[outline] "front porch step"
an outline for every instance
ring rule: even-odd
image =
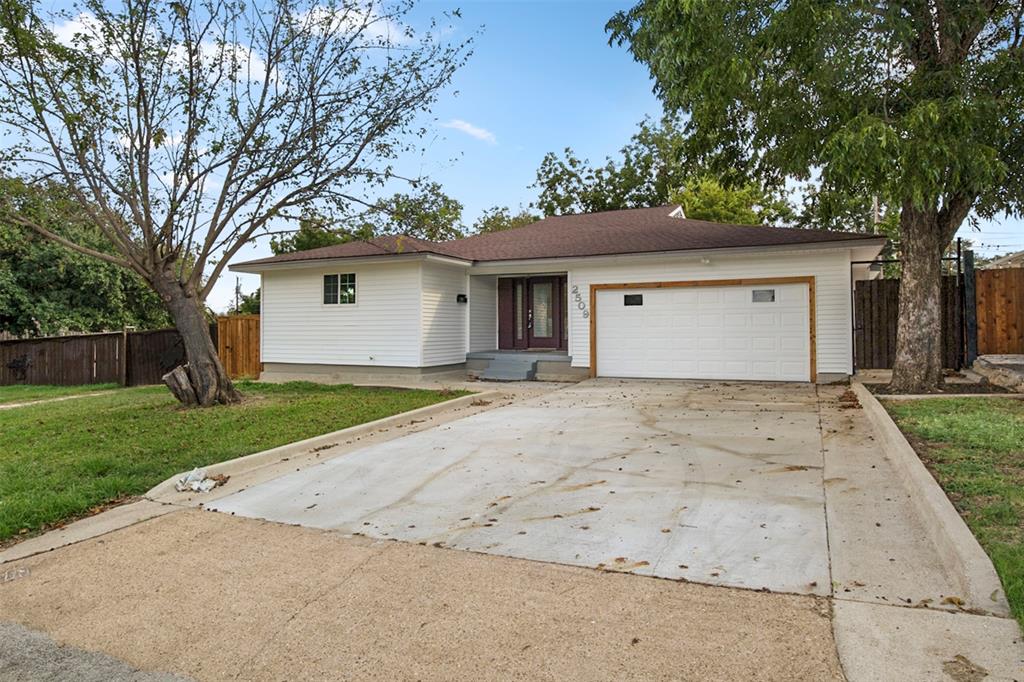
[[[529,381],[535,379],[537,361],[531,358],[522,358],[514,356],[499,356],[490,360],[487,366],[479,376],[481,380],[502,381]]]

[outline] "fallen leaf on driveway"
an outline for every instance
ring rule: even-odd
[[[988,671],[977,665],[961,654],[958,654],[950,660],[943,663],[943,671],[950,677],[957,682],[979,682],[988,676]]]

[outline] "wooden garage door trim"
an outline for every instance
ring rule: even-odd
[[[603,290],[645,289],[692,287],[710,287],[785,284],[807,284],[809,295],[809,365],[811,382],[817,381],[816,358],[816,317],[815,276],[792,276],[784,277],[750,278],[707,280],[615,283],[591,284],[589,296],[590,310],[589,325],[590,347],[590,361],[589,374],[592,378],[597,376],[597,292]]]

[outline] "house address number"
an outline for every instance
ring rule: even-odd
[[[574,300],[578,309],[581,311],[584,318],[589,318],[589,312],[587,304],[584,300],[582,294],[580,293],[578,285],[573,285],[571,290],[573,295]]]

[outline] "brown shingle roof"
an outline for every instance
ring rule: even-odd
[[[677,206],[655,207],[549,217],[521,228],[438,243],[406,237],[387,237],[283,255],[240,264],[244,266],[269,263],[397,254],[413,252],[434,254],[481,262],[549,258],[557,258],[747,247],[799,245],[858,240],[882,240],[881,236],[842,232],[725,224],[670,216]]]
[[[406,253],[442,253],[436,249],[439,244],[404,235],[389,235],[374,238],[368,241],[356,241],[302,251],[288,253],[238,264],[244,266],[261,264],[374,256],[391,256]]]

